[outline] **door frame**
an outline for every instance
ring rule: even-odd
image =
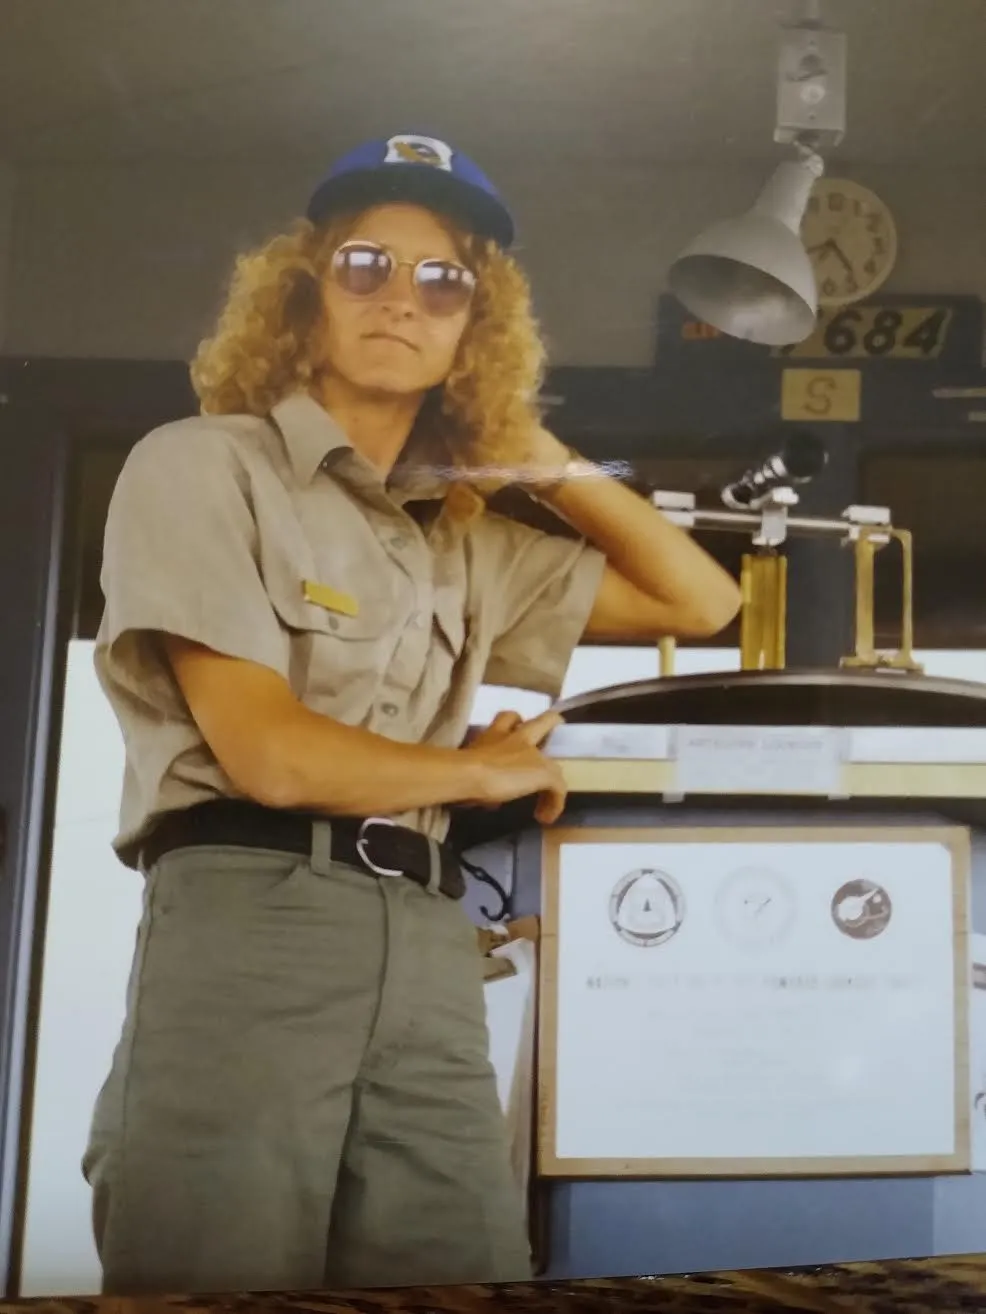
[[[66,654],[72,626],[71,600],[63,586],[74,545],[75,516],[71,489],[87,445],[112,443],[127,447],[154,426],[190,413],[194,402],[185,366],[178,362],[35,360],[0,358],[0,593],[5,623],[0,653],[0,822],[3,828],[0,879],[0,1285],[6,1297],[15,1296],[19,1287],[37,1040],[34,1024],[39,1007]]]

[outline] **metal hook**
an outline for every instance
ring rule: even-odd
[[[476,880],[491,887],[500,898],[500,906],[495,916],[486,906],[480,905],[479,912],[491,923],[500,923],[506,915],[509,906],[510,896],[504,887],[484,868],[468,861],[460,855],[460,862],[464,869]]]

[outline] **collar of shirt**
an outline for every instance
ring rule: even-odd
[[[293,471],[300,484],[309,485],[320,469],[349,455],[357,460],[368,480],[373,480],[374,468],[356,452],[344,431],[321,405],[307,393],[299,392],[284,398],[272,408],[271,418],[283,437]],[[440,471],[408,461],[399,463],[388,482],[387,491],[399,505],[409,501],[443,499],[449,484]]]
[[[300,485],[310,484],[328,456],[333,458],[336,453],[353,452],[352,446],[344,431],[310,395],[300,392],[287,396],[272,407],[271,419],[282,435],[293,472]]]

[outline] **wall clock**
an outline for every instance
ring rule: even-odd
[[[889,207],[869,189],[849,180],[823,177],[816,182],[808,203],[801,230],[802,238],[816,274],[820,306],[844,306],[870,296],[883,284],[893,270],[897,255],[896,227]]]

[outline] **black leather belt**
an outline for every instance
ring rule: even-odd
[[[141,845],[140,864],[148,872],[166,853],[195,846],[233,846],[271,850],[304,856],[312,854],[313,823],[326,819],[309,814],[275,810],[247,801],[229,799],[210,801],[164,815]],[[354,866],[376,877],[404,876],[428,888],[432,874],[432,852],[437,850],[439,870],[438,890],[449,898],[461,899],[465,891],[465,881],[459,857],[449,844],[430,842],[424,834],[380,818],[331,818],[331,859]]]

